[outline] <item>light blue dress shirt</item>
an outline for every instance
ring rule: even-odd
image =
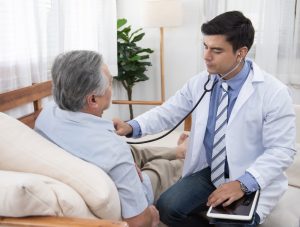
[[[219,80],[212,92],[211,96],[207,126],[204,139],[204,145],[207,152],[206,157],[209,165],[211,165],[211,160],[213,144],[216,119],[217,107],[218,100],[220,99],[221,93],[221,84],[223,80],[216,76],[216,80]],[[229,100],[227,113],[228,113],[227,119],[229,119],[231,113],[234,105],[237,99],[239,93],[252,67],[251,62],[246,60],[242,69],[236,76],[231,79],[226,81],[229,87],[228,94]],[[255,179],[250,173],[247,172],[239,178],[237,179],[241,182],[246,186],[249,191],[253,192],[259,189],[259,185]],[[142,135],[141,129],[137,121],[133,120],[128,122],[133,129],[132,137],[137,138]],[[226,160],[225,169],[225,175],[229,176],[229,170],[227,161]]]
[[[207,126],[204,139],[204,145],[207,152],[206,157],[209,165],[211,165],[211,161],[215,128],[217,108],[217,103],[220,98],[221,94],[221,85],[223,81],[220,77],[215,77],[218,82],[212,92],[211,96]],[[233,108],[236,101],[239,93],[242,87],[248,76],[252,66],[250,61],[246,61],[241,71],[234,77],[225,81],[228,85],[228,94],[229,100],[227,112],[228,116],[227,115],[227,120],[229,119]],[[246,172],[245,174],[241,176],[238,180],[242,182],[248,189],[250,191],[255,191],[259,189],[259,185],[254,178],[250,173]],[[226,160],[225,167],[225,177],[229,175],[229,170],[228,163]]]
[[[35,128],[37,132],[58,145],[70,153],[78,157],[99,167],[109,175],[117,187],[121,203],[122,217],[129,218],[137,215],[141,213],[147,208],[149,204],[153,203],[153,194],[150,179],[146,174],[143,174],[143,184],[137,173],[132,154],[129,146],[124,140],[117,136],[112,122],[90,114],[79,112],[74,112],[62,110],[54,103],[49,103],[40,114],[36,122]]]

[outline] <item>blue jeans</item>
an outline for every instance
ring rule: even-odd
[[[162,194],[157,202],[156,206],[159,211],[161,221],[165,224],[172,227],[200,227],[209,226],[209,223],[207,219],[202,217],[199,213],[208,209],[206,205],[208,197],[215,189],[215,187],[211,182],[210,176],[211,172],[209,166],[207,168],[188,176],[181,179],[172,186]],[[255,224],[250,226],[255,227],[259,222],[259,217],[260,216],[256,215]],[[239,225],[245,227],[250,225]],[[224,225],[218,225],[216,226],[226,226]],[[237,227],[237,225],[233,226]]]

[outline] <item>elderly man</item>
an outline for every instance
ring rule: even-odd
[[[123,218],[131,227],[140,226],[147,227],[157,226],[159,222],[159,214],[155,207],[151,205],[160,194],[181,176],[182,160],[175,157],[184,151],[184,147],[180,146],[175,149],[149,149],[145,148],[140,150],[136,147],[132,147],[132,154],[129,146],[115,132],[113,122],[102,118],[103,111],[110,107],[112,92],[112,78],[108,68],[103,62],[101,55],[92,51],[72,51],[59,55],[55,60],[52,68],[53,90],[54,103],[50,104],[43,109],[36,122],[36,130],[42,135],[72,154],[103,169],[115,183],[120,197]],[[142,173],[136,166],[135,162],[142,168]]]

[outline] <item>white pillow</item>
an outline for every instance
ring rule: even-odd
[[[103,170],[70,154],[44,138],[33,130],[17,120],[3,113],[0,113],[0,169],[5,170],[9,170],[21,172],[29,172],[44,175],[60,181],[70,186],[78,192],[84,200],[89,208],[97,217],[116,220],[121,219],[121,213],[120,202],[117,190],[113,182]]]
[[[0,177],[1,181],[0,188],[0,216],[15,217],[19,217],[35,215],[67,216],[72,217],[96,218],[90,212],[82,198],[70,187],[60,182],[45,176],[35,174],[6,171],[0,171]]]

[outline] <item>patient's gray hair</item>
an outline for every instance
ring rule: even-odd
[[[101,55],[93,51],[80,50],[76,51],[72,51],[61,54],[57,56],[53,64],[52,69],[53,91],[54,100],[61,109],[72,111],[74,112],[79,111],[85,106],[86,102],[86,96],[92,94],[93,92],[97,95],[102,96],[105,92],[109,85],[107,78],[101,74],[101,70],[100,69],[103,63]]]

